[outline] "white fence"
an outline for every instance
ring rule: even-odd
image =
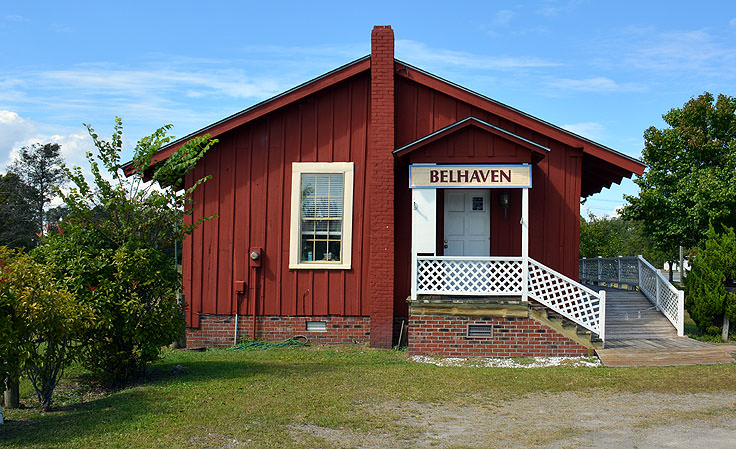
[[[417,256],[417,294],[438,294],[490,296],[522,296],[522,272],[523,266],[521,257],[480,257],[474,258],[450,256]]]
[[[494,296],[528,296],[556,312],[596,334],[605,342],[605,291],[596,292],[530,258],[525,265],[523,257],[486,257],[416,256],[412,274],[414,285],[412,296],[423,295]],[[526,282],[524,282],[524,272],[528,273]]]
[[[678,336],[684,336],[684,292],[676,288],[665,278],[663,274],[642,257],[596,258],[580,259],[580,280],[584,282],[626,284],[637,287],[662,314],[670,321],[677,331]]]

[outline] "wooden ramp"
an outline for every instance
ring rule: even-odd
[[[596,351],[604,366],[618,367],[641,366],[661,366],[730,363],[734,362],[731,352],[736,351],[736,347],[710,344],[684,337],[678,337],[675,329],[666,317],[661,313],[638,291],[621,290],[608,287],[592,287],[596,289],[605,289],[607,293],[606,300],[606,337],[605,348]]]

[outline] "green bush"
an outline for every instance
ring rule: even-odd
[[[172,258],[166,253],[171,246],[193,230],[198,223],[184,224],[183,217],[192,211],[191,192],[207,178],[198,180],[187,190],[181,188],[183,178],[215,142],[207,136],[197,137],[183,144],[170,158],[151,169],[151,157],[172,140],[166,134],[169,126],[162,127],[151,135],[140,140],[134,150],[134,158],[126,174],[119,159],[123,148],[122,121],[116,118],[115,130],[110,141],[101,140],[91,127],[87,126],[97,150],[96,154],[87,153],[93,182],[88,182],[80,168],[67,169],[67,175],[73,184],[68,193],[59,192],[69,213],[56,234],[47,237],[33,253],[34,257],[49,268],[53,276],[63,280],[66,287],[89,313],[89,325],[80,339],[80,360],[83,366],[113,383],[123,383],[142,373],[147,363],[157,358],[162,347],[173,342],[183,329],[183,319],[180,307],[175,299],[181,288],[181,277]]]
[[[715,335],[719,333],[725,316],[731,322],[736,322],[736,294],[727,292],[724,285],[724,280],[736,278],[736,236],[733,228],[724,227],[724,233],[717,234],[711,225],[707,235],[706,239],[691,262],[692,269],[685,279],[686,293],[686,306],[690,315],[702,332]]]
[[[85,308],[76,303],[72,295],[66,290],[59,288],[54,278],[45,267],[37,263],[24,253],[0,247],[0,317],[0,377],[17,380],[21,372],[25,372],[34,387],[41,409],[48,410],[51,406],[54,389],[63,375],[64,369],[73,359],[73,342],[83,331],[85,324]]]
[[[65,279],[66,286],[75,296],[78,303],[89,310],[89,325],[80,337],[81,345],[79,359],[86,368],[114,383],[123,382],[140,374],[147,363],[157,358],[161,347],[174,341],[183,325],[181,309],[174,298],[180,289],[180,276],[171,258],[161,251],[137,242],[129,242],[117,247],[106,246],[104,240],[96,237],[95,229],[81,229],[69,224],[63,233],[51,237],[33,254],[48,266],[53,275]]]

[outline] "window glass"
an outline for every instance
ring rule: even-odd
[[[342,262],[342,235],[344,212],[344,173],[303,173],[301,177],[300,240],[300,262]]]

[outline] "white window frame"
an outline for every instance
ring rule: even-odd
[[[289,269],[351,269],[352,245],[353,193],[354,189],[354,162],[292,162],[292,180],[291,203]],[[344,183],[343,218],[342,240],[341,244],[342,258],[339,262],[322,261],[318,262],[308,262],[300,261],[301,235],[300,227],[301,223],[301,183],[303,174],[336,174],[337,172],[343,174]]]

